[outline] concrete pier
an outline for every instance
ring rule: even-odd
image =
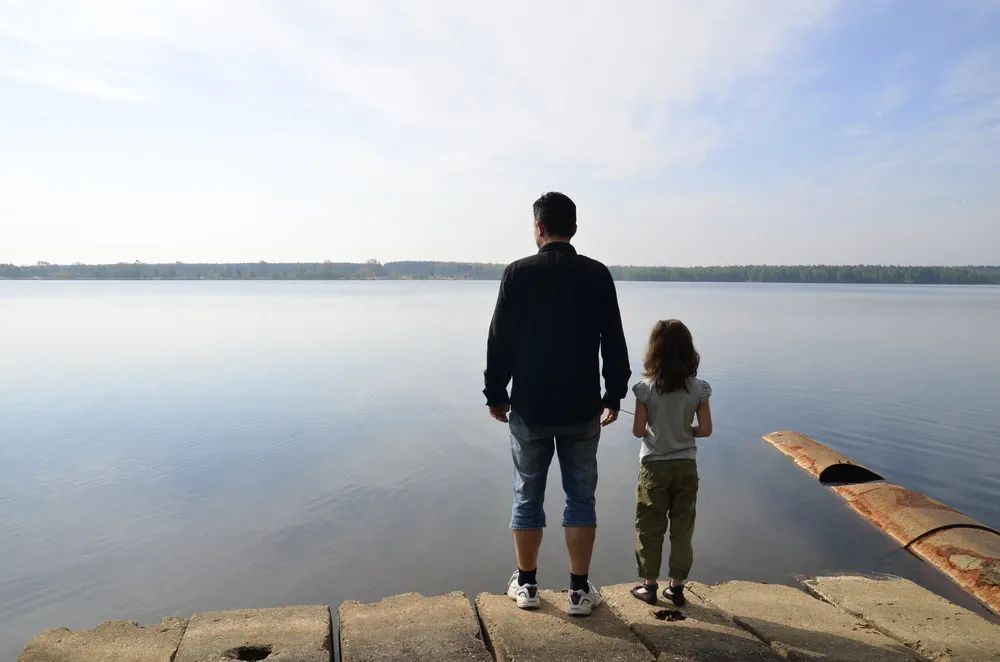
[[[542,604],[538,610],[521,610],[505,595],[480,594],[476,601],[477,610],[488,635],[497,662],[571,662],[583,659],[605,660],[609,662],[652,662],[654,658],[624,623],[603,605],[599,605],[589,617],[573,617],[566,614],[567,594],[544,590],[540,594]]]
[[[648,649],[661,660],[684,661],[716,660],[720,662],[755,660],[764,661],[781,659],[762,640],[735,624],[729,616],[689,590],[687,605],[681,609],[662,601],[654,607],[636,599],[629,592],[635,584],[627,583],[604,587],[602,593],[611,611],[620,618]]]
[[[653,607],[631,597],[629,583],[603,587],[604,602],[588,617],[569,617],[565,612],[566,594],[542,590],[542,608],[523,612],[505,595],[480,594],[473,605],[462,592],[433,597],[407,593],[370,604],[346,602],[339,609],[339,632],[332,633],[329,607],[313,606],[210,612],[145,626],[129,621],[108,622],[90,631],[50,630],[35,636],[19,658],[20,662],[226,662],[234,660],[265,660],[269,662],[330,662],[334,659],[333,636],[339,637],[341,662],[379,662],[387,660],[455,660],[512,662],[574,660],[645,662],[729,660],[914,660],[1000,662],[1000,627],[908,581],[896,578],[820,577],[803,580],[804,587],[730,581],[713,587],[691,582],[689,604],[679,609],[662,599]]]
[[[918,659],[913,651],[901,643],[875,630],[834,606],[816,599],[793,587],[737,581],[714,586],[693,585],[691,591],[725,612],[739,625],[769,644],[782,657],[793,659],[853,662],[902,661]]]
[[[172,662],[188,623],[186,619],[174,617],[163,618],[160,624],[141,626],[133,621],[114,621],[105,623],[89,631],[71,631],[65,628],[59,628],[42,632],[29,643],[19,659],[23,662],[72,662],[88,660],[105,660],[119,662]]]
[[[942,662],[981,662],[1000,658],[1000,628],[938,596],[929,593],[912,582],[896,578],[873,579],[864,577],[841,576],[806,579],[802,582],[810,592],[908,646],[929,659]]]
[[[267,609],[252,609],[201,613],[192,617],[183,634],[174,662],[214,662],[218,660],[265,660],[277,662],[329,662],[332,653],[331,618],[329,608],[325,606],[297,606]]]
[[[484,643],[475,611],[464,593],[455,592],[443,596],[428,597],[415,593],[393,596],[373,604],[346,602],[339,607],[341,658],[358,662],[381,662],[404,659],[421,660],[438,660],[442,662],[488,662],[493,659]]]

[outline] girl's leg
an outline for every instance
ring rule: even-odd
[[[658,472],[642,465],[640,469],[636,495],[636,556],[638,576],[654,584],[660,572],[663,541],[668,525],[667,517],[670,505],[668,493]]]
[[[669,559],[669,573],[672,586],[682,586],[689,574],[693,563],[693,553],[692,540],[695,522],[698,485],[698,475],[695,461],[683,463],[675,469],[670,491],[669,523],[671,548]]]

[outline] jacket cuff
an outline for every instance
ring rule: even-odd
[[[612,397],[606,394],[602,399],[602,403],[604,407],[610,410],[617,411],[621,410],[621,399]]]
[[[487,406],[497,406],[507,404],[509,404],[510,400],[506,389],[499,391],[491,391],[485,388],[483,392],[487,399]]]

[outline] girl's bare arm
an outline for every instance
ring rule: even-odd
[[[694,437],[699,438],[709,437],[712,433],[712,419],[710,405],[708,399],[696,409],[698,425],[692,427],[692,432]]]
[[[633,425],[633,435],[637,438],[641,438],[645,435],[647,420],[647,410],[646,405],[636,400],[635,411]]]

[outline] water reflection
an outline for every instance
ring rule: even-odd
[[[390,593],[501,590],[513,562],[508,537],[510,462],[505,428],[487,418],[480,393],[485,334],[495,295],[495,283],[210,283],[0,282],[0,515],[0,658],[11,659],[34,631],[57,625],[86,628],[109,618],[151,619],[209,609],[376,599]],[[739,578],[789,582],[792,575],[849,571],[901,573],[968,604],[962,593],[858,519],[834,496],[758,439],[760,433],[790,427],[812,434],[895,481],[930,494],[994,526],[1000,525],[1000,464],[994,434],[1000,426],[1000,356],[993,336],[1000,323],[1000,288],[803,286],[624,283],[619,292],[635,373],[650,325],[656,318],[679,317],[689,323],[704,358],[703,373],[715,387],[716,433],[700,450],[701,489],[694,580]],[[599,535],[592,574],[599,583],[632,579],[632,503],[638,450],[625,419],[605,432],[600,452]],[[566,581],[560,531],[554,527],[542,553],[540,581],[558,588]],[[550,481],[549,508],[558,509],[558,481]]]

